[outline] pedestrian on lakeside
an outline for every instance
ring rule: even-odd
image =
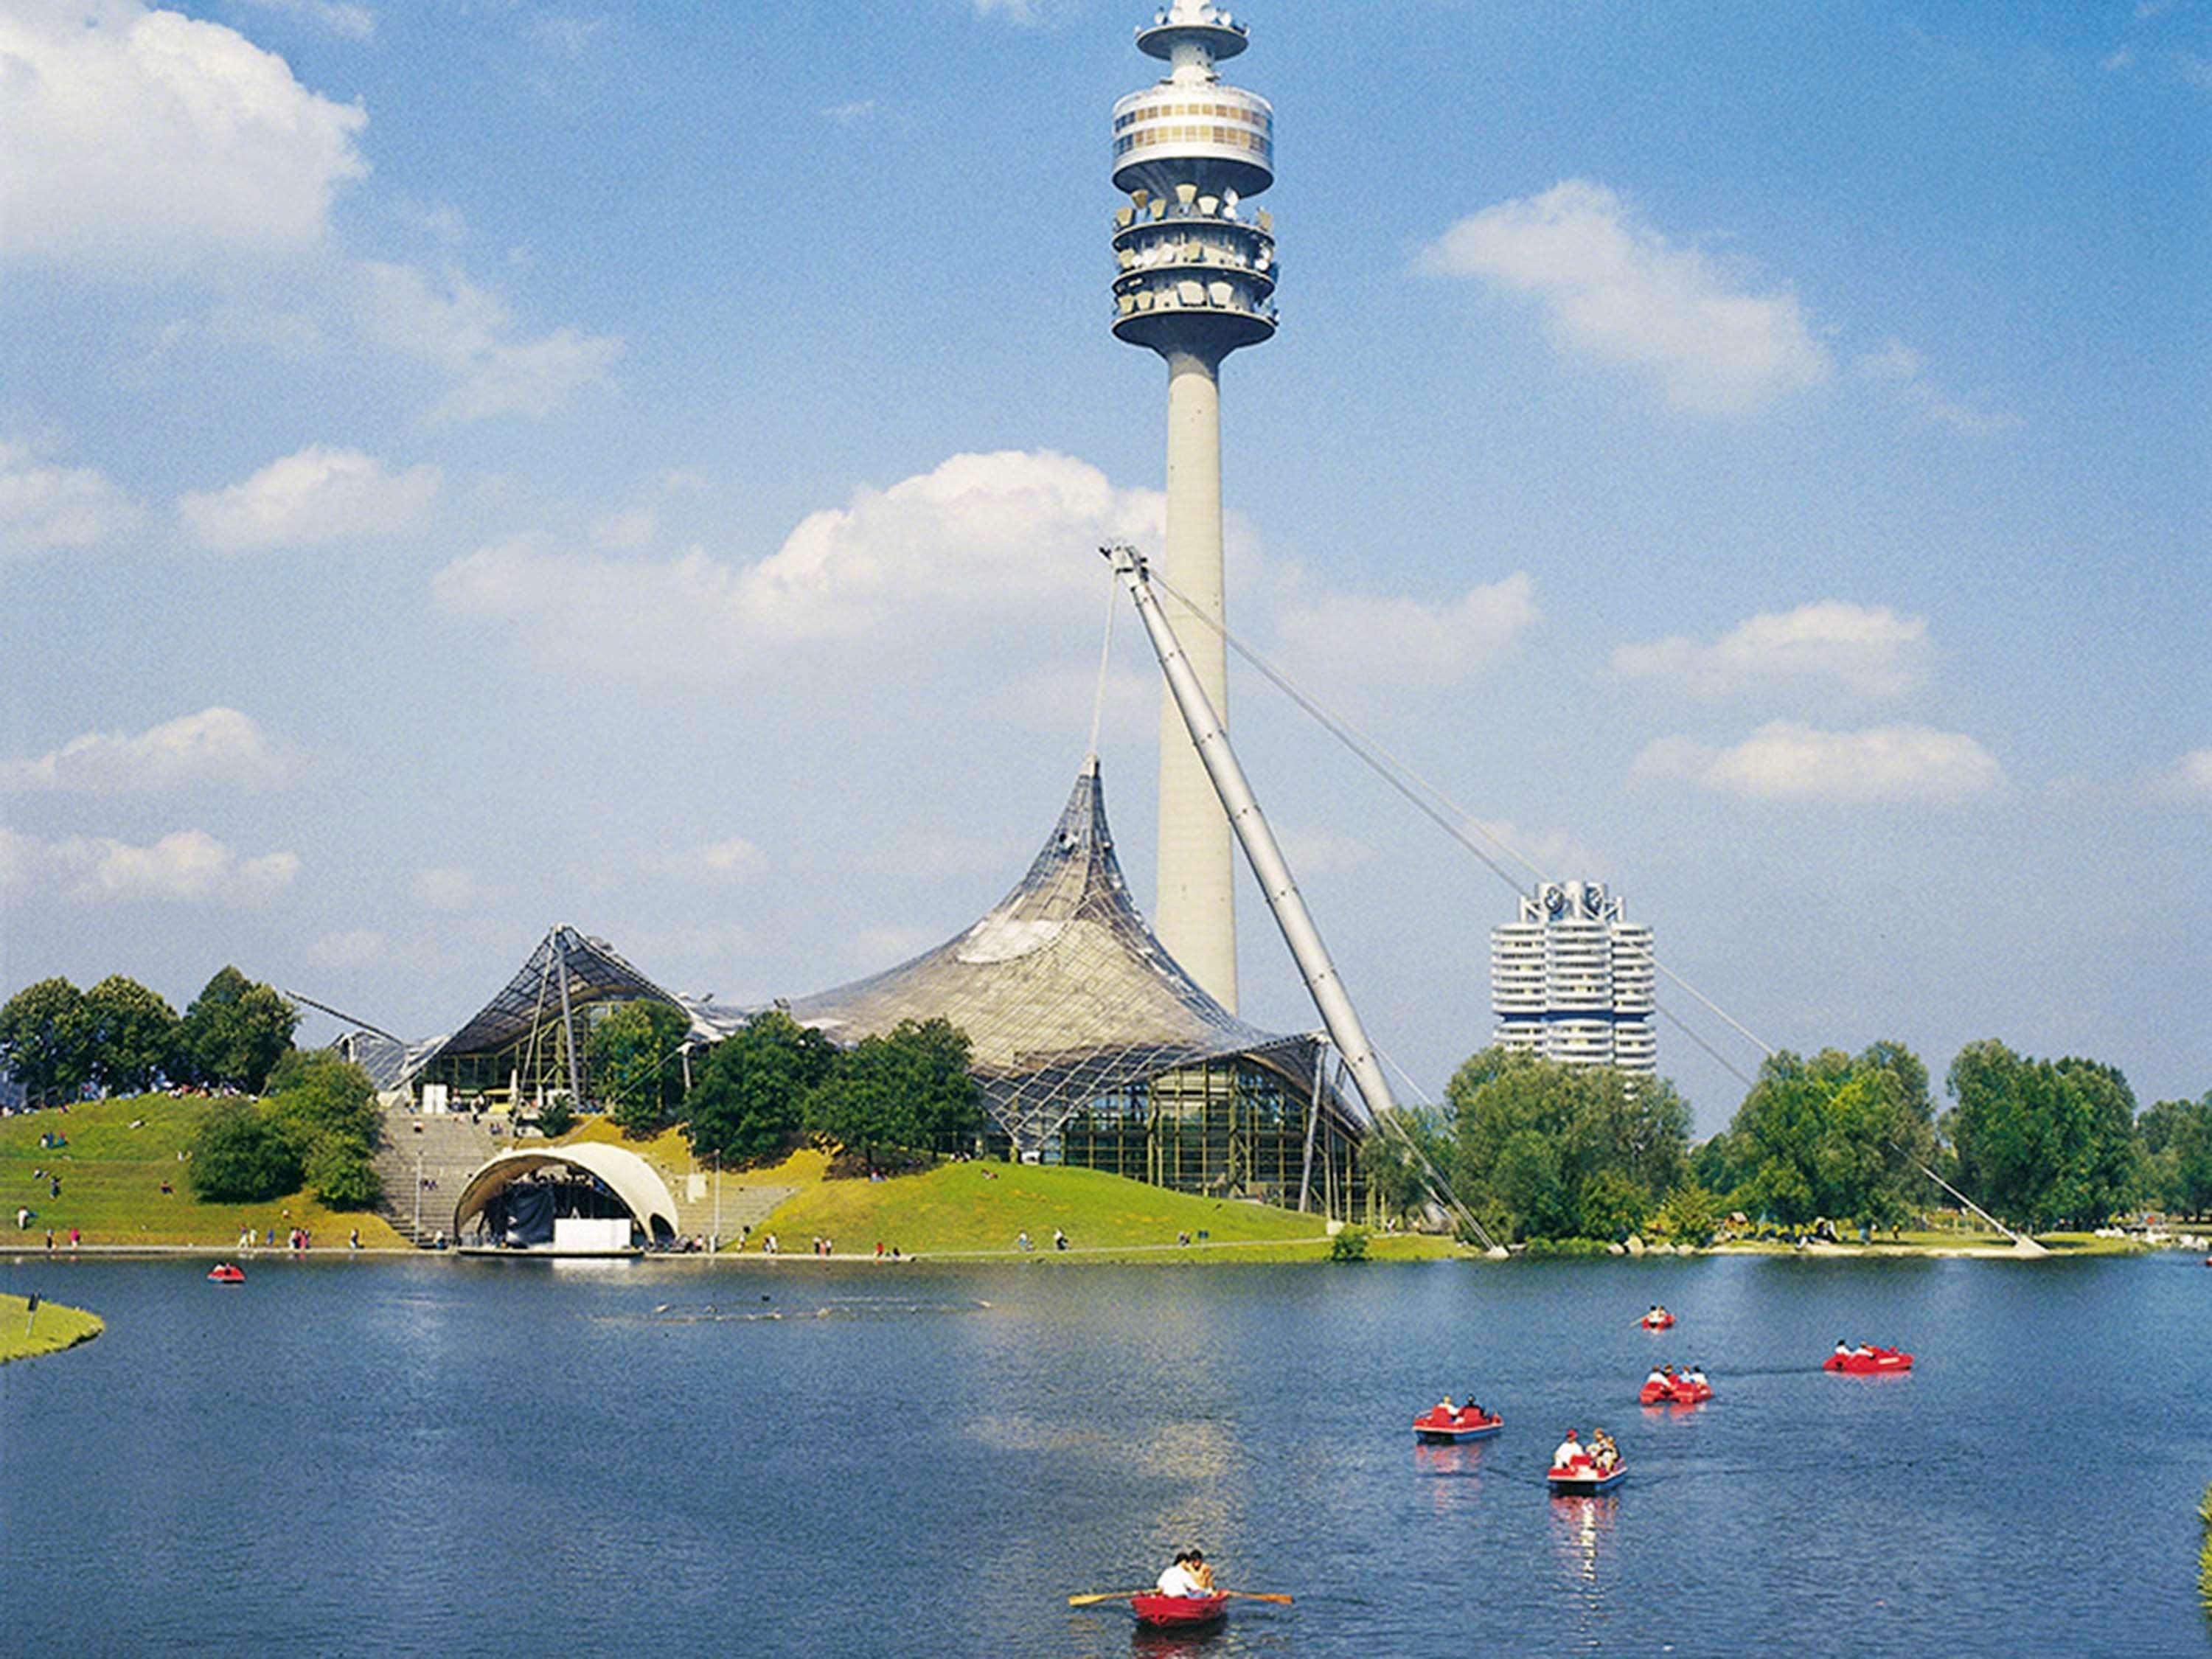
[[[1056,1227],[1054,1231],[1054,1238],[1055,1250],[1065,1251],[1070,1249],[1070,1243],[1067,1237],[1063,1231]]]
[[[50,1226],[46,1230],[45,1243],[46,1250],[50,1253],[55,1249],[55,1235],[53,1227]]]
[[[76,1226],[72,1226],[69,1233],[69,1241],[70,1246],[73,1250],[77,1248],[81,1242],[82,1237],[80,1230]]]
[[[350,1231],[349,1242],[349,1249],[357,1250],[362,1249],[359,1229],[356,1227]]]

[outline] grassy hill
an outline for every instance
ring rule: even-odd
[[[817,1181],[782,1204],[753,1235],[754,1250],[766,1231],[776,1232],[785,1254],[805,1255],[814,1236],[830,1237],[842,1255],[872,1255],[877,1243],[931,1257],[1018,1255],[1017,1237],[1026,1230],[1040,1259],[1094,1259],[1102,1255],[1265,1260],[1318,1260],[1328,1252],[1326,1229],[1321,1218],[1258,1205],[1184,1194],[1086,1169],[963,1162],[884,1181]],[[1449,1240],[1377,1238],[1372,1253],[1384,1256],[1453,1254]],[[1064,1255],[1053,1249],[1054,1229],[1065,1230],[1073,1248]],[[1194,1240],[1188,1250],[1176,1243],[1179,1232]]]
[[[262,1232],[275,1226],[280,1241],[293,1224],[309,1228],[319,1249],[344,1245],[349,1230],[359,1227],[365,1247],[403,1248],[404,1241],[374,1212],[330,1212],[302,1192],[262,1205],[202,1205],[191,1195],[184,1153],[201,1122],[221,1103],[151,1096],[77,1104],[66,1112],[46,1111],[0,1120],[0,1247],[41,1247],[49,1225],[64,1243],[71,1226],[80,1228],[87,1245],[170,1244],[230,1246],[248,1224]],[[40,1147],[40,1135],[64,1133],[70,1144],[58,1150]],[[36,1213],[28,1229],[16,1230],[16,1211],[25,1206]],[[49,1178],[57,1175],[63,1184],[59,1197],[52,1195]],[[173,1184],[170,1194],[160,1191],[164,1179]]]
[[[105,1330],[104,1323],[97,1316],[80,1310],[50,1303],[43,1303],[33,1321],[27,1320],[27,1302],[23,1297],[0,1294],[0,1363],[58,1352],[93,1339]]]

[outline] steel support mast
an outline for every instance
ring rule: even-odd
[[[1395,1100],[1382,1069],[1217,715],[1153,591],[1143,557],[1125,545],[1103,549],[1136,604],[1182,719],[1329,1036],[1346,1061],[1370,1115],[1379,1121],[1395,1109]]]

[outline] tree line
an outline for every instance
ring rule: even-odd
[[[83,1098],[88,1091],[125,1096],[179,1085],[259,1094],[279,1060],[290,1050],[300,1015],[274,988],[251,981],[234,966],[225,966],[213,976],[181,1016],[159,994],[125,975],[112,975],[84,992],[64,977],[49,978],[25,988],[0,1006],[0,1060],[33,1105],[50,1106]]]
[[[1387,1206],[1403,1212],[1418,1205],[1423,1190],[1417,1147],[1491,1231],[1518,1241],[1619,1240],[1637,1233],[1703,1242],[1733,1212],[1790,1231],[1825,1222],[1855,1228],[1893,1228],[1948,1203],[1935,1182],[1940,1177],[2010,1224],[2027,1230],[2094,1227],[2138,1205],[2193,1217],[2212,1211],[2212,1091],[2198,1100],[2161,1101],[2143,1112],[2118,1069],[2093,1060],[2027,1058],[1993,1041],[1967,1045],[1942,1080],[1948,1107],[1939,1112],[1926,1066],[1904,1044],[1882,1041],[1860,1052],[1778,1053],[1765,1062],[1725,1131],[1693,1147],[1688,1107],[1669,1082],[1597,1067],[1571,1067],[1491,1047],[1472,1056],[1454,1073],[1440,1110],[1405,1114],[1409,1135],[1370,1139],[1369,1172]]]
[[[690,1024],[681,1012],[659,1003],[625,1004],[596,1024],[586,1048],[597,1093],[623,1133],[641,1139],[679,1126],[696,1155],[733,1166],[774,1160],[809,1133],[833,1142],[855,1156],[866,1170],[970,1145],[982,1128],[981,1093],[970,1072],[970,1044],[966,1035],[944,1018],[902,1022],[890,1032],[842,1048],[779,1009],[763,1013],[726,1040],[692,1055],[688,1091],[679,1061]],[[567,1124],[540,1114],[540,1127],[560,1133]]]

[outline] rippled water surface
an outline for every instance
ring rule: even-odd
[[[1026,1656],[1616,1654],[2201,1654],[2211,1650],[2194,1596],[2197,1501],[2212,1474],[2212,1271],[2170,1257],[2067,1263],[1700,1261],[1113,1268],[1062,1262],[985,1270],[325,1261],[255,1266],[242,1290],[203,1284],[204,1263],[0,1261],[0,1283],[100,1312],[108,1334],[70,1355],[0,1368],[0,1650],[43,1655],[152,1651]],[[1297,1594],[1295,1609],[1248,1606],[1211,1639],[1147,1640],[1117,1608],[1070,1612],[1066,1595],[1141,1584],[1185,1540],[1201,1544],[1235,1585]],[[1633,1472],[1613,1498],[1553,1501],[1540,1471],[1568,1425],[1611,1428]],[[1447,1388],[1504,1411],[1505,1434],[1480,1448],[1417,1449],[1407,1420]],[[1698,1412],[1639,1410],[1633,1393],[1654,1357],[1706,1365],[1719,1398]],[[1838,1335],[1906,1346],[1922,1362],[1905,1379],[1835,1377],[1816,1367]],[[1655,1299],[1682,1316],[1677,1331],[1648,1336],[1632,1322]]]

